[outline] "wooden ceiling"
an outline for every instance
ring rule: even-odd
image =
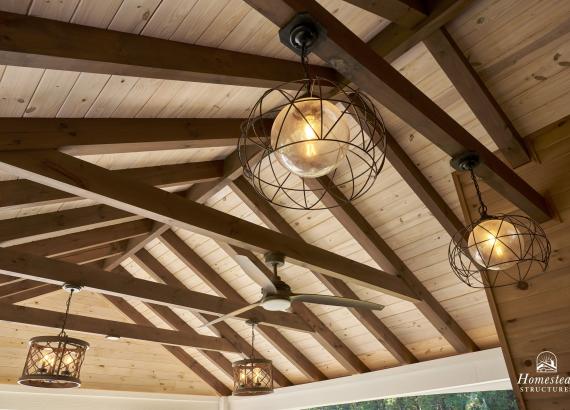
[[[569,2],[556,0],[519,2],[512,0],[447,1],[282,1],[268,2],[249,0],[108,0],[18,1],[0,0],[0,197],[0,269],[9,274],[1,278],[0,382],[12,383],[19,377],[29,336],[55,331],[36,326],[57,326],[66,296],[54,283],[76,279],[90,288],[74,300],[69,330],[92,343],[81,378],[89,388],[229,395],[231,362],[249,351],[249,328],[242,319],[229,320],[210,329],[198,327],[206,320],[259,298],[259,286],[240,269],[233,257],[242,253],[257,262],[265,249],[285,250],[290,259],[280,274],[296,292],[325,293],[371,300],[387,306],[378,313],[312,305],[296,305],[292,313],[251,312],[262,321],[257,353],[274,361],[278,386],[311,382],[498,346],[499,341],[485,292],[466,287],[452,275],[446,258],[450,235],[464,222],[448,157],[470,148],[482,153],[484,164],[478,176],[517,206],[540,221],[548,220],[551,212],[544,199],[511,169],[531,160],[522,138],[569,115]],[[310,11],[327,29],[328,39],[310,59],[319,75],[354,83],[377,101],[390,133],[387,164],[370,192],[354,204],[327,211],[297,211],[273,207],[261,200],[240,173],[240,164],[234,152],[240,122],[266,88],[302,75],[295,56],[278,41],[277,30],[297,11]],[[114,333],[124,338],[111,343],[101,336]],[[504,163],[490,153],[500,150]]]

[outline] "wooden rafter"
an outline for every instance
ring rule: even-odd
[[[203,182],[223,177],[223,161],[208,161],[204,162],[137,168],[113,171],[121,175],[138,180],[143,180],[150,185],[163,188],[169,187],[183,186],[192,183]],[[16,180],[0,181],[0,190],[3,194],[0,200],[0,209],[19,209],[24,207],[66,202],[82,199],[65,192],[30,181],[20,179]]]
[[[219,395],[226,396],[232,392],[224,384],[215,377],[189,354],[185,350],[178,346],[166,345],[161,345],[181,362],[192,371],[206,383],[212,387]],[[105,295],[106,299],[110,301],[113,305],[135,323],[139,325],[154,327],[151,321],[137,310],[124,299],[110,295]],[[209,351],[206,355],[209,358],[217,358],[216,363],[226,369],[227,365],[223,360],[224,358],[221,354],[216,355],[217,352]]]
[[[390,24],[367,43],[373,51],[391,63],[414,46],[445,25],[463,11],[473,0],[437,0],[431,9],[428,16],[411,29],[394,23]]]
[[[427,17],[427,14],[424,6],[420,0],[384,0],[380,1],[374,0],[344,0],[346,1],[386,19],[398,25],[403,26],[408,28],[412,28]]]
[[[70,314],[66,323],[66,328],[70,330],[101,335],[114,335],[131,339],[162,343],[179,346],[184,346],[210,350],[237,353],[235,347],[223,338],[201,335],[197,333],[177,331],[130,324],[122,322]],[[0,320],[46,327],[61,328],[63,313],[28,307],[2,304],[0,311]]]
[[[328,206],[332,207],[331,212],[342,225],[373,259],[376,263],[401,277],[423,299],[415,304],[416,306],[453,347],[457,352],[462,353],[477,351],[478,347],[467,334],[425,287],[422,283],[381,237],[369,223],[352,204],[341,200],[345,195],[324,176],[315,181],[311,181],[309,185],[312,189],[325,189],[327,193],[321,200]]]
[[[296,62],[213,48],[194,45],[138,35],[72,24],[29,16],[0,12],[0,64],[34,67],[174,80],[260,87],[271,87],[281,83],[298,79],[302,74],[302,68]],[[313,66],[312,71],[320,76],[333,79],[338,78],[335,71],[325,67]]]
[[[384,292],[406,300],[416,300],[414,293],[398,278],[381,271],[353,261],[317,247],[305,243],[197,203],[192,202],[137,181],[115,175],[110,171],[55,151],[28,151],[24,152],[0,152],[1,168],[13,174],[122,209],[164,223],[205,235],[217,240],[245,248],[252,251],[278,250],[289,256],[290,261],[328,275],[336,277]]]
[[[78,283],[99,293],[111,294],[137,298],[143,301],[174,307],[202,311],[215,314],[225,314],[244,306],[218,297],[197,292],[186,289],[151,282],[125,275],[120,275],[93,268],[41,257],[4,248],[0,250],[0,273],[31,279],[51,284]],[[265,323],[302,331],[312,330],[294,315],[280,312],[270,312],[260,309],[254,309],[249,313],[239,316],[245,319],[255,318]]]
[[[522,138],[507,116],[447,30],[443,28],[436,31],[424,40],[425,45],[465,101],[499,148],[501,152],[514,168],[529,162],[531,159]]]
[[[269,203],[265,201],[256,193],[251,185],[242,177],[237,179],[230,185],[232,189],[266,225],[289,236],[301,239],[301,237]],[[418,361],[413,354],[398,339],[391,331],[375,314],[368,310],[364,309],[350,309],[353,314],[370,333],[376,337],[397,360],[402,363],[413,363]],[[347,298],[358,299],[357,295],[349,286],[339,279],[329,277],[313,272],[317,279],[325,285],[334,295]]]
[[[327,31],[327,36],[314,47],[314,53],[329,63],[350,80],[452,157],[470,150],[478,153],[481,159],[481,163],[475,172],[492,187],[534,219],[542,223],[551,218],[551,212],[544,198],[445,112],[352,32],[315,1],[281,0],[269,3],[259,0],[245,0],[253,7],[277,25],[283,28],[298,12],[307,12]]]
[[[231,147],[236,145],[242,119],[215,119],[211,118],[181,119],[113,118],[109,119],[89,118],[76,119],[16,118],[1,118],[0,123],[0,150],[58,149],[71,155],[84,155],[191,148]]]

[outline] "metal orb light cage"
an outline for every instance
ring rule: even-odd
[[[238,396],[251,396],[264,395],[272,393],[274,389],[273,382],[272,361],[265,359],[257,359],[254,355],[254,340],[255,334],[254,330],[256,322],[251,320],[247,322],[252,326],[252,339],[251,343],[252,349],[250,358],[237,361],[232,364],[234,385],[233,395]]]
[[[248,120],[243,123],[238,145],[238,154],[244,169],[244,175],[260,195],[273,204],[294,209],[325,209],[331,207],[324,204],[322,199],[328,192],[335,196],[338,204],[353,201],[365,194],[372,186],[385,163],[386,131],[384,123],[377,109],[368,97],[355,89],[324,78],[311,76],[307,56],[310,51],[325,34],[308,16],[303,14],[297,16],[280,31],[280,37],[285,44],[300,55],[306,78],[284,84],[266,91],[252,108]],[[320,177],[320,185],[314,182]]]
[[[481,192],[473,169],[480,163],[477,153],[469,152],[452,159],[452,166],[458,170],[470,172],[479,202],[479,218],[459,231],[453,236],[449,246],[448,255],[452,270],[461,281],[473,288],[491,288],[516,285],[520,290],[528,289],[528,282],[547,269],[551,250],[549,241],[542,227],[534,220],[523,215],[488,214],[487,208],[482,199]]]
[[[65,330],[71,300],[73,293],[79,291],[80,287],[66,284],[63,288],[70,293],[67,303],[65,315],[61,331],[58,336],[41,336],[30,339],[28,352],[22,375],[18,380],[19,384],[28,386],[46,388],[72,388],[81,386],[80,372],[89,344],[82,340],[68,337]]]

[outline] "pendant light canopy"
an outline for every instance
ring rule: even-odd
[[[475,221],[456,233],[453,237],[449,247],[449,260],[452,269],[459,279],[471,287],[499,287],[511,285],[515,285],[521,289],[528,289],[528,280],[545,271],[548,265],[551,249],[550,244],[544,231],[539,224],[526,216],[514,215],[490,215],[483,201],[477,180],[474,173],[474,168],[480,163],[477,153],[468,152],[452,160],[452,164],[457,170],[470,172],[479,202],[479,209],[480,217]]]
[[[265,359],[256,359],[254,355],[254,338],[255,334],[254,330],[256,322],[252,321],[248,321],[252,328],[252,343],[251,341],[252,350],[250,358],[234,362],[232,365],[233,369],[234,386],[233,395],[238,396],[250,396],[263,395],[273,393],[273,384],[272,361]]]
[[[70,304],[73,293],[79,291],[80,287],[67,284],[63,286],[69,293],[63,324],[60,334],[56,336],[41,336],[30,339],[29,344],[29,349],[22,375],[18,380],[19,384],[35,387],[52,388],[71,388],[80,386],[80,372],[89,344],[82,340],[68,337],[65,331],[65,327],[69,311]]]
[[[310,51],[325,34],[305,13],[297,16],[280,31],[281,42],[300,55],[306,78],[288,83],[266,91],[253,107],[248,119],[242,126],[241,136],[238,143],[238,153],[244,169],[244,174],[260,195],[270,202],[280,206],[296,209],[323,209],[327,207],[321,200],[331,186],[339,188],[342,193],[337,199],[341,203],[357,199],[369,190],[383,167],[386,147],[386,131],[382,118],[369,98],[351,87],[322,78],[311,76],[307,56]],[[324,187],[310,182],[310,180],[329,175]]]

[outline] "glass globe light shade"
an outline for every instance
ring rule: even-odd
[[[487,219],[482,221],[474,227],[468,238],[468,246],[469,252],[474,261],[485,269],[494,270],[504,270],[512,267],[517,264],[520,258],[516,252],[524,248],[524,238],[512,223],[498,219]]]
[[[346,155],[350,133],[348,125],[341,112],[335,105],[328,101],[315,98],[303,98],[295,101],[281,109],[272,126],[271,133],[271,143],[279,163],[292,173],[304,178],[315,178],[329,174],[342,162]]]

